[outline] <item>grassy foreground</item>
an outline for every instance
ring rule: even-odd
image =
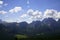
[[[15,34],[15,38],[18,40],[27,38],[29,37],[25,35],[21,35],[17,34],[16,36]]]
[[[15,34],[15,40],[60,40],[60,36],[58,36],[52,35],[54,36],[50,35],[52,36],[47,36],[43,35],[42,37],[42,35],[38,35],[37,37],[37,35],[32,37],[29,37],[25,35],[21,35],[17,34],[16,36]]]

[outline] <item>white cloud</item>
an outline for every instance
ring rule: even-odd
[[[31,23],[33,21],[33,17],[32,16],[28,18],[26,22],[29,23]]]
[[[27,14],[23,14],[20,16],[20,20],[21,18],[22,20],[27,22],[30,23],[33,21],[40,20],[41,21],[45,19],[46,18],[52,18],[56,20],[57,22],[60,18],[60,12],[59,12],[56,10],[52,9],[48,9],[43,12],[45,13],[40,12],[42,11],[30,9],[25,13]]]
[[[29,16],[26,14],[24,14],[20,17],[23,18]]]
[[[20,19],[29,23],[32,23],[30,22],[38,20],[42,19],[42,12],[38,11],[40,10],[36,10],[34,11],[33,9],[29,9],[26,14],[21,15],[20,18]]]
[[[29,9],[27,12],[28,15],[31,16],[35,17],[40,15],[41,16],[42,16],[42,12],[38,11],[40,10],[36,10],[34,11],[33,9]]]
[[[0,10],[0,14],[6,14],[7,12],[3,10],[1,12]]]
[[[59,12],[56,10],[52,9],[48,9],[46,10],[42,13],[41,11],[37,10],[30,9],[28,10],[27,11],[25,14],[20,15],[20,18],[17,20],[20,20],[16,22],[19,22],[26,21],[27,23],[31,23],[33,21],[40,20],[41,21],[46,18],[52,18],[56,20],[57,22],[60,18],[60,12]],[[5,14],[10,12],[13,13],[18,12],[22,10],[22,8],[18,7],[16,7],[12,9],[7,12],[3,10],[1,12],[0,10],[0,14]],[[11,20],[10,21],[11,23]]]
[[[54,18],[57,22],[60,18],[60,12],[58,12],[54,17]]]
[[[52,9],[48,9],[44,12],[44,16],[42,17],[47,18],[55,18],[55,17],[57,13],[57,11]]]
[[[57,13],[55,18],[58,19],[60,19],[60,12]]]
[[[0,1],[0,5],[4,4],[3,3],[3,1]]]
[[[29,18],[33,20],[32,21],[38,20],[42,19],[42,12],[38,10],[35,10],[35,11],[31,9],[30,8],[27,12],[27,14],[32,18]]]
[[[33,9],[29,9],[27,12],[28,15],[32,16],[32,13],[35,11]]]
[[[23,14],[20,16],[20,20],[23,21],[27,21],[28,20],[30,16],[27,14]]]
[[[52,9],[48,9],[44,12],[43,19],[48,18],[52,18],[57,21],[60,19],[60,12],[59,12],[56,10]]]
[[[9,19],[4,20],[9,23],[13,22],[17,22],[15,20]]]
[[[14,8],[9,10],[10,13],[16,13],[22,10],[22,7],[14,7]]]

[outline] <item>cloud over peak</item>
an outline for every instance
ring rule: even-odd
[[[29,23],[31,23],[33,21],[39,20],[40,21],[44,20],[46,18],[52,18],[57,21],[60,19],[60,12],[56,11],[58,10],[51,9],[47,9],[43,12],[38,10],[29,9],[25,12],[27,13],[24,13],[19,16],[19,20],[20,22],[25,21]],[[9,12],[7,12],[3,10],[0,11],[0,14],[12,13],[16,13],[21,12],[22,8],[23,7],[17,7],[17,6],[9,10],[7,11]],[[16,18],[16,20],[17,20],[17,19]]]
[[[44,13],[44,17],[49,18],[54,18],[57,13],[57,11],[53,9],[47,9]]]
[[[22,7],[14,7],[14,8],[9,10],[10,13],[16,13],[22,10]]]
[[[26,14],[21,15],[20,19],[22,19],[27,22],[30,23],[30,22],[42,19],[42,12],[41,12],[38,10],[29,9]]]
[[[45,19],[46,18],[52,18],[57,21],[60,19],[60,12],[56,11],[58,10],[51,9],[47,9],[43,12],[42,12],[38,10],[29,9],[29,11],[28,9],[26,14],[22,14],[20,18],[21,19],[22,19],[27,22],[30,23],[33,21],[40,20],[41,21]]]

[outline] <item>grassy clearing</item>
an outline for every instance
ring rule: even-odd
[[[29,38],[25,35],[20,35],[18,34],[14,36],[18,39]]]

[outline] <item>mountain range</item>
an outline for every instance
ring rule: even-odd
[[[56,35],[59,34],[60,36],[59,32],[60,34],[60,19],[57,21],[53,20],[55,19],[49,18],[47,18],[42,21],[33,21],[33,22],[29,24],[27,22],[15,23],[17,22],[10,23],[4,22],[0,20],[0,35],[3,34],[8,35],[12,36],[10,35],[20,34],[24,34],[29,36],[38,35],[49,35],[53,34],[51,35],[56,34]]]

